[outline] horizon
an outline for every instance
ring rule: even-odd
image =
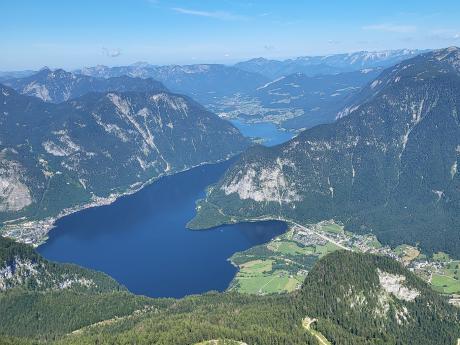
[[[59,66],[54,66],[44,65],[36,69],[30,68],[11,70],[0,70],[0,72],[10,72],[31,71],[38,72],[42,70],[48,69],[52,71],[60,70],[71,72],[85,68],[100,67],[106,67],[110,68],[115,67],[133,66],[143,64],[160,67],[165,66],[182,66],[205,65],[216,65],[233,66],[240,62],[245,62],[253,60],[261,59],[275,61],[285,61],[306,58],[329,57],[339,55],[350,55],[360,53],[375,53],[390,52],[404,50],[426,52],[442,49],[447,49],[453,47],[460,49],[459,46],[454,45],[438,48],[414,48],[412,49],[406,48],[376,50],[361,50],[346,52],[339,52],[330,54],[320,55],[313,54],[311,55],[305,55],[282,58],[270,58],[262,56],[251,57],[226,63],[224,62],[200,62],[177,64],[155,64],[148,61],[144,61],[140,60],[124,64],[102,64],[79,66],[72,68],[67,68]]]
[[[460,45],[460,25],[456,22],[460,12],[460,4],[454,0],[445,2],[443,9],[429,1],[395,2],[370,5],[362,0],[344,4],[337,0],[326,3],[314,4],[302,2],[286,6],[274,0],[261,2],[227,1],[142,0],[113,2],[103,0],[96,3],[86,0],[76,3],[51,0],[38,3],[30,0],[0,3],[1,20],[0,25],[4,37],[0,45],[8,54],[0,58],[0,71],[37,70],[44,66],[69,70],[95,65],[124,66],[140,61],[146,61],[153,65],[179,65],[204,63],[229,64],[261,57],[278,60],[307,56],[321,56],[364,51],[378,51],[404,49],[434,49]]]

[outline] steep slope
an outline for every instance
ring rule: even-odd
[[[30,246],[23,244],[17,243],[10,239],[0,237],[0,292],[4,292],[10,290],[19,288],[23,290],[32,291],[51,291],[68,290],[94,293],[120,291],[127,291],[126,289],[111,278],[103,273],[87,270],[75,265],[67,264],[59,264],[51,262],[43,258]]]
[[[394,260],[384,257],[342,251],[333,253],[320,260],[309,273],[300,292],[300,297],[305,314],[310,318],[317,318],[316,327],[331,343],[356,345],[363,344],[455,344],[460,335],[460,310],[447,304],[445,300],[432,291],[425,283]]]
[[[324,56],[308,56],[285,60],[269,60],[262,58],[258,58],[245,61],[236,64],[235,67],[250,72],[258,73],[272,79],[295,73],[302,73],[306,75],[313,76],[346,72],[369,68],[384,67],[388,67],[424,52],[419,50],[399,49],[401,50],[391,50],[372,52],[362,51],[344,54],[336,54]]]
[[[121,193],[138,189],[145,183],[164,174],[177,172],[201,164],[225,159],[242,151],[248,144],[235,127],[211,113],[187,97],[165,92],[121,92],[91,93],[77,99],[56,105],[43,102],[36,98],[19,95],[12,89],[2,86],[0,90],[0,155],[0,222],[25,217],[19,220],[38,220],[48,217],[52,218],[40,226],[9,226],[8,235],[30,242],[37,242],[44,236],[52,220],[66,209],[107,202]]]
[[[333,218],[341,220],[351,231],[375,232],[381,241],[389,244],[418,243],[426,250],[445,250],[460,256],[460,240],[457,233],[460,223],[460,179],[457,169],[460,153],[460,121],[459,117],[460,95],[460,49],[450,48],[415,57],[387,70],[361,93],[366,100],[354,108],[349,115],[332,124],[318,126],[304,132],[287,143],[270,149],[258,147],[246,153],[225,175],[218,184],[210,189],[206,198],[198,207],[198,216],[190,223],[191,227],[209,227],[219,223],[264,217],[290,218],[300,222],[310,222]]]
[[[21,340],[46,339],[58,344],[114,344],[125,343],[148,344],[193,344],[215,339],[225,339],[252,344],[318,344],[316,335],[320,332],[325,339],[336,344],[371,345],[386,344],[425,345],[454,344],[460,334],[460,311],[435,294],[426,284],[396,262],[387,258],[341,251],[331,254],[318,261],[307,277],[301,290],[294,294],[263,296],[242,295],[234,293],[209,293],[176,300],[168,299],[149,299],[121,293],[104,294],[51,292],[22,295],[18,292],[0,293],[0,311],[9,309],[10,313],[0,313],[0,336],[22,336]],[[309,319],[307,330],[301,327]],[[18,303],[22,297],[26,302]],[[128,313],[137,307],[137,311]]]
[[[103,273],[85,269],[75,265],[55,263],[48,261],[35,252],[32,247],[0,237],[0,343],[5,343],[8,338],[11,344],[22,343],[29,343],[27,339],[11,339],[4,336],[31,337],[49,341],[60,335],[90,324],[115,317],[119,317],[130,314],[137,310],[148,308],[154,304],[161,305],[161,300],[157,303],[153,300],[130,294],[127,289],[108,276]]]
[[[172,91],[186,94],[203,104],[211,103],[217,98],[228,95],[232,95],[239,92],[245,92],[253,90],[269,81],[267,78],[255,73],[244,71],[234,67],[216,64],[209,64],[187,65],[181,66],[177,65],[157,66],[151,65],[144,63],[139,63],[129,66],[113,67],[111,68],[103,66],[90,67],[75,71],[80,74],[105,78],[124,75],[145,78],[150,77],[163,83]]]
[[[126,76],[104,79],[95,78],[87,76],[70,73],[60,69],[53,71],[47,68],[45,68],[35,74],[22,78],[11,79],[4,82],[4,85],[11,87],[20,93],[25,95],[38,97],[46,102],[59,103],[82,96],[87,93],[92,92],[102,92],[113,91],[124,92],[128,91],[149,92],[154,92],[167,91],[161,83],[151,79],[131,78]]]

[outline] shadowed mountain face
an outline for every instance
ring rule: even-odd
[[[460,203],[460,179],[457,168],[460,155],[460,49],[450,48],[424,54],[408,60],[386,70],[357,96],[355,104],[336,123],[318,126],[306,131],[285,144],[270,149],[259,147],[248,151],[209,192],[207,199],[200,204],[197,217],[190,225],[194,227],[208,227],[217,223],[264,216],[292,218],[300,222],[334,218],[342,220],[352,231],[375,232],[383,242],[394,244],[405,242],[418,243],[427,250],[445,250],[460,255],[460,240],[458,236]]]
[[[37,98],[20,95],[11,88],[0,86],[0,138],[1,142],[0,187],[0,221],[23,216],[34,219],[56,215],[64,209],[97,200],[103,197],[137,188],[144,183],[163,174],[177,172],[199,164],[221,160],[242,151],[248,143],[234,126],[211,113],[187,97],[162,91],[89,93],[79,98],[59,104],[44,103]]]

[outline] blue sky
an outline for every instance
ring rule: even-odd
[[[290,0],[203,0],[199,1],[159,0],[0,0],[0,70],[35,69],[43,66],[71,68],[99,64],[120,65],[143,61],[157,64],[210,62],[219,63],[229,63],[253,57],[284,58],[306,55],[314,55],[363,50],[378,50],[400,48],[436,48],[460,44],[460,0],[388,0],[384,1],[372,0],[363,1],[343,0],[300,1]]]

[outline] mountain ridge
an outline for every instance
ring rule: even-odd
[[[4,223],[8,235],[28,242],[39,243],[48,230],[54,218],[64,210],[71,210],[82,205],[102,204],[127,191],[135,190],[144,184],[166,173],[177,172],[200,164],[222,160],[241,152],[249,143],[234,126],[211,113],[188,97],[163,91],[90,93],[75,99],[58,104],[46,103],[35,97],[21,95],[12,89],[1,86],[0,91],[0,115],[2,146],[1,151],[2,159],[0,167],[1,171],[0,215],[2,223],[19,218],[19,224]],[[24,227],[24,219],[43,222]]]
[[[126,91],[168,91],[161,83],[150,78],[146,79],[121,76],[111,78],[103,79],[71,73],[61,69],[57,69],[53,71],[46,67],[35,74],[22,78],[6,80],[3,85],[11,87],[22,94],[36,97],[46,102],[57,103],[61,103],[71,99],[80,97],[90,92]]]
[[[301,222],[337,218],[354,231],[373,232],[386,243],[395,245],[401,242],[416,244],[429,251],[446,250],[459,256],[460,246],[455,230],[460,221],[456,215],[460,207],[459,179],[457,168],[460,152],[460,128],[458,116],[460,81],[458,73],[459,48],[450,48],[421,55],[386,70],[362,92],[370,96],[346,116],[331,124],[318,126],[303,132],[291,141],[271,149],[255,148],[248,151],[208,193],[206,199],[199,203],[197,216],[189,225],[194,228],[209,227],[220,223],[262,217],[285,217]],[[219,215],[219,210],[228,217]]]
[[[235,66],[244,70],[259,73],[271,78],[276,78],[285,75],[300,72],[312,76],[324,74],[332,74],[368,68],[384,67],[388,67],[401,61],[427,51],[428,50],[395,49],[397,50],[373,51],[362,51],[325,55],[299,57],[283,60],[266,59],[261,57],[239,62]]]

